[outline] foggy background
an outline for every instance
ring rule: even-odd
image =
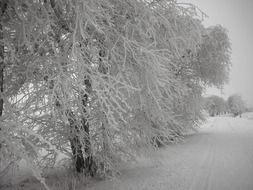
[[[210,26],[219,24],[225,27],[229,32],[228,34],[232,44],[232,52],[231,57],[232,67],[230,73],[230,77],[229,84],[225,85],[222,91],[218,89],[214,88],[208,88],[206,94],[209,95],[214,94],[226,98],[231,95],[235,93],[240,94],[246,103],[246,104],[252,107],[253,105],[253,50],[253,0],[240,0],[242,1],[234,0],[188,0],[183,2],[188,2],[197,5],[203,12],[207,14],[208,18],[205,18],[204,21],[205,26]]]

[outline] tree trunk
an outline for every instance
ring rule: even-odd
[[[86,115],[87,112],[86,109],[88,101],[88,94],[84,94],[82,98],[83,111],[82,126],[82,127],[86,134],[85,139],[85,148],[84,146],[85,155],[87,155],[84,162],[85,168],[87,173],[91,175],[93,177],[97,171],[97,166],[92,156],[91,144],[90,140],[90,133],[89,124],[87,119],[85,115]],[[85,83],[87,92],[90,93],[91,93],[91,84],[90,79],[85,79]]]
[[[95,162],[92,156],[92,153],[90,139],[90,135],[89,124],[85,115],[86,114],[86,110],[88,99],[88,95],[86,94],[82,96],[82,104],[84,108],[83,111],[82,126],[82,130],[84,130],[85,134],[84,141],[85,143],[84,148],[84,152],[86,156],[84,159],[83,152],[82,147],[83,147],[79,136],[80,130],[77,125],[77,122],[75,116],[71,110],[68,110],[66,115],[67,115],[69,119],[68,119],[72,133],[71,138],[70,136],[70,141],[73,157],[74,158],[76,171],[79,173],[86,172],[84,173],[88,174],[93,177],[97,171],[97,167]],[[88,93],[91,89],[91,84],[89,80],[90,79],[85,79],[85,84],[88,90],[87,89]]]
[[[4,44],[1,44],[0,47],[0,79],[0,118],[3,114],[4,104],[3,98],[1,97],[3,93],[4,89],[3,84],[4,86]],[[7,8],[8,2],[7,0],[2,0],[4,1],[0,1],[0,6],[1,10],[0,17],[0,40],[2,41],[4,39],[3,32],[3,27],[2,20],[5,12]],[[2,147],[1,143],[0,145],[0,149]],[[1,131],[1,126],[0,129]]]
[[[0,59],[1,57],[0,66],[0,117],[2,116],[3,112],[3,108],[4,102],[2,97],[1,99],[1,94],[3,93],[4,89],[3,87],[4,83],[4,46],[2,43],[0,46]],[[4,0],[0,2],[1,12],[0,17],[1,15],[0,22],[0,40],[2,41],[4,39],[3,34],[3,27],[2,20],[5,12],[7,8],[7,5],[8,1],[6,0]]]
[[[67,110],[68,119],[72,133],[71,138],[70,136],[70,141],[72,152],[74,158],[76,170],[78,173],[83,172],[89,173],[92,177],[94,174],[95,167],[95,163],[92,157],[90,138],[89,124],[85,115],[86,113],[85,107],[87,106],[88,96],[86,93],[82,98],[82,103],[84,107],[83,112],[84,112],[82,120],[82,128],[86,134],[84,140],[85,144],[84,151],[86,157],[84,160],[82,143],[78,134],[80,130],[77,125],[78,125],[77,121],[75,117],[75,116],[71,110]],[[72,32],[69,26],[67,20],[64,20],[62,13],[62,9],[61,11],[56,5],[57,2],[54,0],[49,0],[50,4],[54,12],[57,19],[57,25],[65,31],[70,33]],[[91,91],[91,84],[89,79],[85,79],[85,84],[87,88],[87,89]],[[58,44],[60,41],[60,34],[55,37],[55,38]],[[62,106],[58,103],[59,105],[57,106]]]
[[[0,117],[2,116],[3,112],[3,107],[4,101],[3,103],[3,98],[1,97],[3,92],[3,85],[4,81],[3,83],[4,77],[4,60],[3,62],[4,56],[4,47],[2,44],[0,47],[0,57],[2,61],[0,61]],[[3,38],[2,35],[3,35],[1,31],[1,33],[0,36],[1,34],[0,40],[4,39]],[[0,30],[2,30],[2,24],[0,24]]]
[[[71,109],[67,109],[65,113],[68,119],[71,134],[69,137],[73,158],[75,165],[76,171],[79,173],[83,172],[85,168],[85,163],[83,155],[82,146],[82,144],[78,135],[80,132],[79,128],[78,127],[78,123],[74,114]],[[48,77],[44,77],[44,80],[49,83],[49,89],[51,89],[51,91],[54,87],[54,81],[48,81]],[[60,111],[62,108],[62,106],[59,100],[57,100],[55,101],[55,105]]]
[[[82,146],[82,144],[78,135],[77,135],[79,131],[78,129],[76,120],[74,115],[72,111],[68,110],[67,113],[68,117],[69,117],[68,119],[72,133],[72,136],[70,137],[70,141],[72,153],[73,155],[73,159],[75,163],[75,167],[77,172],[80,173],[84,171],[85,167],[85,163],[83,155]]]
[[[69,139],[74,162],[76,171],[79,173],[83,172],[86,167],[85,166],[85,160],[83,155],[82,144],[78,135],[80,132],[77,121],[74,114],[71,109],[67,109],[66,114],[68,116],[68,120],[70,127],[71,133],[72,133]],[[53,10],[57,19],[57,23],[58,27],[63,29],[63,30],[67,32],[71,32],[71,31],[68,26],[68,23],[64,20],[62,16],[62,12],[56,5],[56,1],[54,0],[49,0],[51,7]],[[55,33],[56,35],[54,36],[55,38],[56,43],[60,44],[61,34],[59,33]],[[57,107],[60,108],[61,106],[60,102],[59,101],[55,103]],[[52,28],[54,28],[53,25]],[[64,51],[64,49],[61,50]]]

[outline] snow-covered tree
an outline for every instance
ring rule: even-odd
[[[243,101],[241,96],[237,94],[233,94],[235,95],[231,95],[228,99],[227,102],[230,112],[234,114],[234,116],[241,115],[245,110],[245,106],[244,101]]]
[[[228,111],[227,104],[227,102],[222,98],[218,96],[214,95],[204,98],[204,108],[206,109],[210,116],[213,116],[221,114],[227,111]]]
[[[200,46],[200,50],[199,51],[196,58],[196,62],[197,70],[202,81],[206,84],[210,86],[222,87],[228,81],[229,71],[231,63],[230,61],[231,47],[230,41],[227,34],[227,30],[218,24],[217,26],[207,28],[206,32],[203,36],[203,41]]]
[[[208,29],[204,28],[198,15],[199,11],[192,5],[178,3],[173,0],[150,1],[140,0],[73,0],[15,1],[7,0],[2,2],[1,31],[4,35],[1,39],[1,92],[0,96],[1,152],[6,162],[22,158],[28,161],[34,169],[36,176],[44,183],[35,162],[44,167],[54,166],[58,154],[64,154],[72,158],[77,172],[87,172],[92,175],[98,172],[105,173],[109,170],[114,170],[119,160],[126,159],[132,159],[136,154],[148,149],[170,141],[183,132],[195,126],[202,118],[200,101],[202,92],[206,84],[219,86],[223,84],[226,79],[229,66],[229,52],[230,44],[225,30],[221,26]],[[46,153],[39,157],[41,150]]]

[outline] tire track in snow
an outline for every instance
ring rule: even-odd
[[[208,138],[205,155],[203,156],[200,164],[196,170],[197,174],[194,176],[193,181],[190,186],[189,189],[190,190],[198,190],[196,189],[210,190],[211,188],[212,183],[211,183],[213,176],[213,170],[215,159],[215,153],[216,145],[211,143],[212,139]]]
[[[197,172],[197,173],[194,177],[192,182],[189,188],[189,190],[211,190],[212,188],[213,174],[213,168],[215,167],[217,150],[217,143],[216,134],[214,134],[210,133],[208,136],[206,141],[204,141],[203,147],[206,148],[205,153],[202,157],[200,161],[200,164],[198,168],[195,168],[195,172]],[[214,128],[220,127],[216,125],[218,124],[217,118],[213,118],[211,123],[207,126],[208,129],[216,127]]]

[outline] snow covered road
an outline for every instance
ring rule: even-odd
[[[143,159],[142,162],[122,171],[122,175],[119,179],[111,181],[105,181],[90,185],[89,190],[177,190],[253,190],[253,120],[244,118],[218,117],[208,119],[207,123],[200,128],[199,133],[186,137],[183,143],[170,146],[159,151],[155,157],[158,162],[150,161]]]

